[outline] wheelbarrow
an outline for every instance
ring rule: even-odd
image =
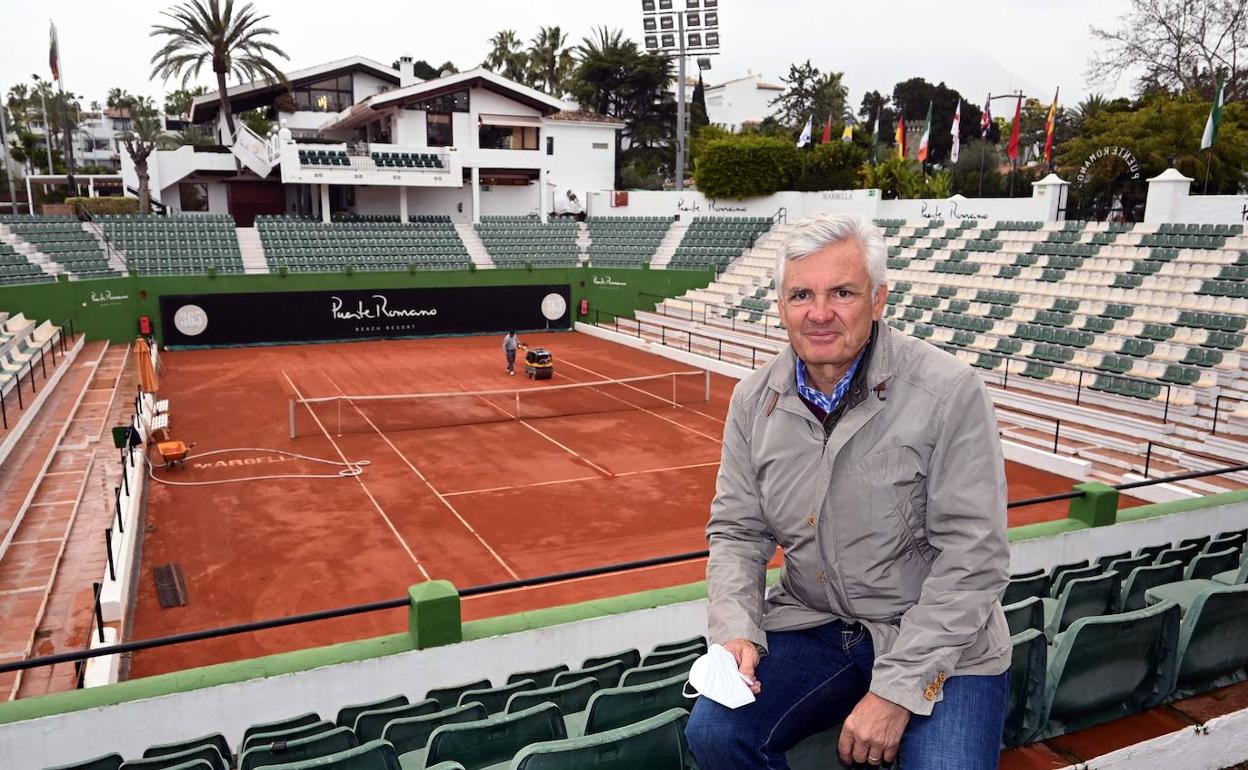
[[[157,448],[163,463],[162,467],[168,469],[176,465],[184,468],[184,464],[189,452],[190,446],[181,441],[170,440],[157,443]]]

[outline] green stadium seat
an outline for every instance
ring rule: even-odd
[[[472,703],[480,703],[485,707],[488,714],[494,714],[505,711],[508,700],[513,694],[538,688],[533,680],[526,679],[513,682],[497,688],[486,688],[467,690],[461,694],[457,705],[463,706]]]
[[[281,770],[400,770],[400,765],[394,747],[385,741],[371,741],[353,748],[325,756],[280,765]]]
[[[398,695],[369,703],[346,706],[340,710],[335,721],[338,726],[343,727],[353,728],[357,717],[363,712],[408,705],[409,701],[406,696]]]
[[[1119,586],[1116,573],[1104,573],[1096,576],[1076,578],[1067,582],[1058,598],[1043,598],[1046,636],[1051,640],[1077,620],[1089,616],[1112,613],[1117,605]]]
[[[1055,599],[1059,596],[1068,580],[1067,573],[1074,573],[1074,577],[1089,577],[1100,573],[1094,565],[1090,566],[1087,560],[1079,562],[1055,565],[1050,572],[1050,583],[1049,596]]]
[[[603,731],[589,736],[531,744],[518,753],[510,765],[511,770],[638,770],[685,770],[690,766],[684,735],[687,712],[674,708],[640,721],[616,729]]]
[[[233,756],[229,744],[223,735],[219,733],[214,733],[202,737],[166,744],[148,747],[143,753],[143,758],[149,758],[167,756],[197,749],[206,745],[215,747],[221,756],[227,760]]]
[[[1116,573],[1120,582],[1124,582],[1127,578],[1132,570],[1138,567],[1152,565],[1154,557],[1147,554],[1143,554],[1136,556],[1121,556],[1108,563],[1104,568],[1107,571]]]
[[[1137,567],[1132,570],[1122,584],[1118,607],[1118,611],[1131,611],[1143,608],[1147,603],[1146,596],[1148,591],[1155,587],[1182,580],[1184,568],[1177,560],[1163,563]]]
[[[401,718],[389,721],[384,728],[382,738],[394,746],[397,753],[402,756],[410,752],[421,752],[427,747],[429,738],[438,727],[447,724],[481,721],[488,718],[484,706],[478,703],[474,703],[460,706],[421,716]]]
[[[1179,629],[1180,609],[1174,602],[1164,602],[1141,610],[1113,615],[1082,617],[1055,638],[1048,655],[1044,704],[1042,708],[1042,726],[1036,737],[1047,737],[1083,728],[1140,711],[1160,701],[1172,677]]]
[[[555,676],[552,685],[556,686],[579,680],[587,676],[595,678],[599,684],[600,688],[613,687],[619,682],[620,677],[624,672],[624,662],[618,659],[593,666],[588,666],[579,670],[561,672]]]
[[[510,675],[507,680],[507,684],[511,684],[515,682],[527,679],[533,681],[538,688],[542,688],[549,687],[553,682],[555,676],[560,673],[569,670],[569,666],[565,664],[561,664],[557,666],[538,670],[516,673]]]
[[[661,651],[656,651],[644,657],[641,663],[641,667],[650,667],[665,664],[685,657],[690,654],[700,655],[706,652],[707,648],[705,641],[699,641],[682,648],[674,648]]]
[[[438,702],[431,698],[412,703],[386,708],[372,709],[361,712],[356,716],[353,728],[357,738],[362,742],[383,738],[384,729],[389,722],[398,719],[428,715],[438,712],[440,708]]]
[[[584,734],[588,735],[620,727],[652,716],[672,708],[687,710],[692,707],[693,701],[684,695],[685,684],[688,680],[687,671],[668,678],[637,685],[603,689],[595,693],[589,702],[584,724]]]
[[[1040,726],[1046,680],[1047,641],[1041,629],[1027,629],[1011,637],[1012,649],[1012,660],[1010,670],[1010,691],[1003,734],[1003,744],[1008,747],[1024,743]]]
[[[1240,550],[1231,547],[1216,551],[1210,549],[1197,555],[1188,565],[1183,576],[1183,580],[1211,580],[1215,575],[1236,570],[1240,564]]]
[[[1048,597],[1050,578],[1043,570],[1036,570],[1031,572],[1011,576],[1003,593],[1001,601],[1003,605],[1010,605],[1031,597]]]
[[[586,677],[579,680],[560,685],[523,691],[513,694],[507,702],[505,710],[511,712],[523,710],[542,703],[554,703],[566,719],[571,715],[585,710],[591,697],[600,688],[597,680],[592,677]]]
[[[335,727],[335,723],[323,720],[281,729],[271,730],[267,732],[256,733],[249,730],[240,747],[240,754],[253,747],[265,745],[279,741],[291,741],[327,732]]]
[[[43,770],[119,770],[124,761],[120,754],[111,753],[74,763],[45,768]]]
[[[134,760],[128,760],[122,764],[121,770],[170,770],[183,764],[202,762],[206,764],[213,770],[229,770],[231,762],[229,757],[222,756],[221,752],[212,744],[204,744],[195,748],[175,753]]]
[[[1225,586],[1209,582],[1200,588],[1190,601],[1182,619],[1177,646],[1177,666],[1169,689],[1175,690],[1178,697],[1243,679],[1248,660],[1248,646],[1242,642],[1248,635],[1248,585]],[[1150,593],[1150,598],[1161,598],[1165,604],[1167,591],[1173,586],[1161,586]]]
[[[1032,596],[1010,605],[1003,606],[1004,613],[1011,636],[1017,635],[1029,629],[1044,630],[1045,624],[1043,603],[1040,597]]]
[[[1155,564],[1161,564],[1173,561],[1177,561],[1185,568],[1201,551],[1203,544],[1197,543],[1190,543],[1188,544],[1166,549],[1159,553],[1155,560]]]
[[[338,727],[330,731],[291,741],[283,741],[251,748],[240,756],[237,770],[252,770],[271,765],[282,765],[331,755],[357,747],[359,743],[353,731],[346,727]]]
[[[459,705],[460,696],[466,691],[487,689],[491,687],[491,683],[487,678],[473,682],[444,688],[438,688],[428,691],[426,698],[435,699],[443,710]]]
[[[679,674],[687,674],[693,663],[702,654],[697,652],[691,652],[681,657],[651,666],[643,666],[631,669],[623,673],[619,681],[620,686],[632,686],[666,679]]]
[[[480,721],[444,725],[436,729],[430,738],[427,753],[424,757],[403,755],[404,770],[415,768],[414,760],[422,759],[422,766],[449,760],[459,762],[467,770],[477,770],[497,766],[504,766],[521,750],[530,744],[567,738],[563,719],[557,707],[549,702],[521,711],[496,715]]]

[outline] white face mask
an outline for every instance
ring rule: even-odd
[[[734,709],[755,702],[755,697],[748,685],[746,678],[740,672],[733,654],[718,644],[712,644],[706,653],[693,662],[684,693],[685,697],[693,698],[701,695],[729,708]],[[696,692],[687,692],[690,685]]]

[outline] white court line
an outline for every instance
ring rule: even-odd
[[[708,462],[678,466],[673,466],[619,473],[617,475],[622,477],[683,470],[693,469],[706,467],[719,466],[719,461]]]
[[[448,496],[458,496],[524,489],[535,487],[559,485],[594,480],[601,480],[601,476],[587,476],[567,479],[561,479],[525,484],[476,489],[444,493]],[[711,462],[679,466],[673,466],[616,473],[614,477],[624,477],[717,466],[721,463]]]
[[[650,410],[630,403],[618,397],[600,390],[605,395],[627,405],[631,408],[642,411],[690,432],[722,445],[722,440],[711,435],[702,432]],[[566,364],[582,370],[607,381],[598,383],[586,383],[587,386],[612,384],[606,376],[593,370],[574,364],[565,358],[560,360]],[[630,385],[622,383],[627,387],[649,397],[655,397],[655,395]],[[680,404],[675,404],[678,408],[682,408]],[[599,390],[597,387],[592,389]]]
[[[611,477],[615,474],[586,458],[524,420],[519,418],[518,414],[514,417],[508,412],[482,396],[477,394],[477,397],[496,410],[536,433],[596,470],[605,477]]]
[[[425,476],[406,456],[348,396],[347,401],[351,406],[368,424],[453,515],[458,519],[461,524],[493,557],[513,579],[519,579],[518,575],[501,556],[472,526],[457,510],[431,483]],[[345,392],[330,375],[322,373],[325,378],[345,397]]]
[[[15,540],[11,542],[11,546],[26,545],[33,545],[60,542],[64,539],[60,537],[51,537],[49,538],[19,540]],[[0,593],[4,593],[1,590]]]
[[[39,507],[48,507],[72,504],[76,503],[76,500],[67,500],[65,501],[55,501],[35,503],[30,504],[28,507],[32,508]]]
[[[431,577],[407,543],[400,534],[394,524],[374,497],[358,474],[354,478],[388,526],[397,540],[410,557],[426,580],[431,580]],[[334,448],[344,463],[350,465],[350,462],[310,406],[305,403],[305,408]],[[302,400],[303,396],[286,372],[282,370],[282,374],[297,397]]]
[[[699,557],[680,562],[642,567],[619,572],[578,578],[573,578],[555,583],[493,591],[488,594],[478,594],[462,598],[460,603],[489,596],[496,596],[524,591],[535,590],[551,586],[563,586],[606,578],[618,579],[621,575],[630,575],[645,571],[649,571],[705,562],[708,557]]]

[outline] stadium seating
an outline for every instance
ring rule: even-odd
[[[583,737],[532,744],[517,754],[511,765],[514,770],[579,770],[584,767],[599,770],[633,770],[640,767],[649,770],[685,770],[689,766],[684,731],[687,715],[683,709],[674,708],[654,716],[625,726]]]
[[[427,153],[372,152],[371,157],[376,166],[380,168],[409,169],[421,170],[428,169],[439,170],[444,167],[441,157],[435,154]]]
[[[669,263],[669,267],[686,269],[712,267],[721,268],[738,257],[757,240],[759,236],[771,228],[772,220],[765,217],[694,217]]]
[[[334,149],[322,149],[308,148],[298,150],[300,165],[319,166],[350,166],[350,161],[345,151]]]
[[[671,226],[672,217],[589,217],[586,222],[591,241],[588,251],[590,265],[637,267],[649,264],[655,252]]]
[[[484,216],[475,229],[495,264],[500,267],[561,267],[574,266],[579,263],[579,254],[576,242],[579,231],[578,223],[568,220],[552,220],[543,224],[538,217],[510,216]]]
[[[81,222],[74,216],[35,216],[9,215],[0,221],[13,234],[62,267],[66,273],[79,278],[93,278],[114,277],[120,274],[109,266],[107,256],[94,236],[85,230]],[[38,267],[23,259],[19,260],[4,253],[14,254],[13,249],[5,244],[0,245],[0,277],[16,279],[6,283],[27,282],[32,278],[42,280],[48,276],[41,276]]]
[[[274,271],[313,272],[341,271],[349,267],[356,270],[377,271],[462,269],[470,263],[466,248],[448,217],[420,217],[406,223],[399,223],[396,218],[356,218],[328,223],[286,216],[259,216],[256,221],[270,269]]]
[[[37,265],[31,262],[23,255],[14,250],[9,244],[0,242],[0,285],[43,282],[55,280],[55,276],[45,272]]]
[[[243,265],[233,219],[229,215],[206,214],[178,216],[100,216],[99,220],[106,237],[123,252],[129,268],[142,274],[166,274],[243,273]]]

